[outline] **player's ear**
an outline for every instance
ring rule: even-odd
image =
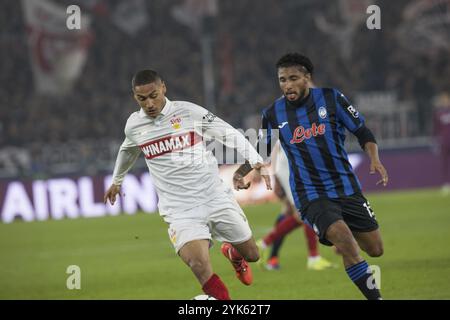
[[[163,80],[161,86],[162,87],[162,91],[163,95],[165,95],[167,91],[166,85],[165,84]]]
[[[140,100],[138,98],[138,97],[134,89],[133,87],[132,92],[133,97],[138,104],[139,106],[140,104],[139,105]]]

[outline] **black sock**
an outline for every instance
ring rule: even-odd
[[[368,300],[380,300],[381,296],[379,291],[373,280],[374,279],[368,279],[372,277],[372,272],[371,272],[367,263],[365,260],[360,262],[347,268],[346,267],[346,271],[349,276],[353,282],[357,285],[360,290]]]
[[[283,237],[273,242],[272,247],[271,253],[270,257],[279,256],[279,251],[281,248],[284,239],[284,235]]]
[[[283,242],[284,238],[284,236],[279,239],[275,241],[272,243],[272,247],[270,257],[271,258],[275,256],[279,256],[279,251]],[[276,220],[275,226],[276,225],[286,218],[286,215],[282,213],[280,213]]]

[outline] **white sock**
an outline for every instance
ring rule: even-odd
[[[315,256],[309,256],[308,258],[308,262],[313,263],[319,260],[320,260],[321,256],[319,255]]]
[[[267,245],[264,240],[261,240],[261,243],[260,241],[262,249],[266,249],[267,247]]]

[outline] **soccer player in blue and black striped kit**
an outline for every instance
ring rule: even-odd
[[[271,106],[263,110],[262,127],[258,148],[260,152],[265,149],[268,157],[274,141],[276,129],[282,146],[288,157],[290,170],[290,185],[294,200],[304,222],[311,226],[317,234],[321,243],[325,245],[333,245],[342,253],[344,266],[348,275],[368,300],[382,299],[379,290],[370,278],[372,275],[367,263],[359,253],[359,247],[371,257],[380,257],[383,253],[383,245],[377,221],[368,201],[362,194],[360,184],[352,168],[344,148],[345,130],[351,131],[357,138],[362,148],[371,159],[370,174],[377,172],[382,176],[379,182],[386,186],[389,177],[379,158],[377,143],[372,133],[365,125],[363,117],[341,92],[333,88],[311,88],[309,84],[313,73],[313,65],[309,58],[297,53],[285,54],[277,63],[278,79],[283,96],[275,101]],[[243,164],[234,174],[233,181],[236,190],[248,188],[244,181],[244,177],[252,168],[247,164]]]

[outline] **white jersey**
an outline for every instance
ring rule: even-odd
[[[144,155],[146,163],[153,179],[159,199],[158,204],[160,215],[164,216],[168,214],[178,213],[200,205],[213,199],[231,188],[223,183],[219,176],[217,161],[211,152],[207,150],[203,138],[214,138],[228,147],[237,149],[240,154],[252,164],[263,161],[255,149],[240,132],[207,110],[195,104],[182,101],[171,101],[166,98],[166,102],[160,114],[155,118],[149,117],[142,109],[131,114],[127,121],[125,128],[125,139],[120,148],[113,174],[113,183],[117,185],[121,184],[125,175],[135,162],[141,151]]]

